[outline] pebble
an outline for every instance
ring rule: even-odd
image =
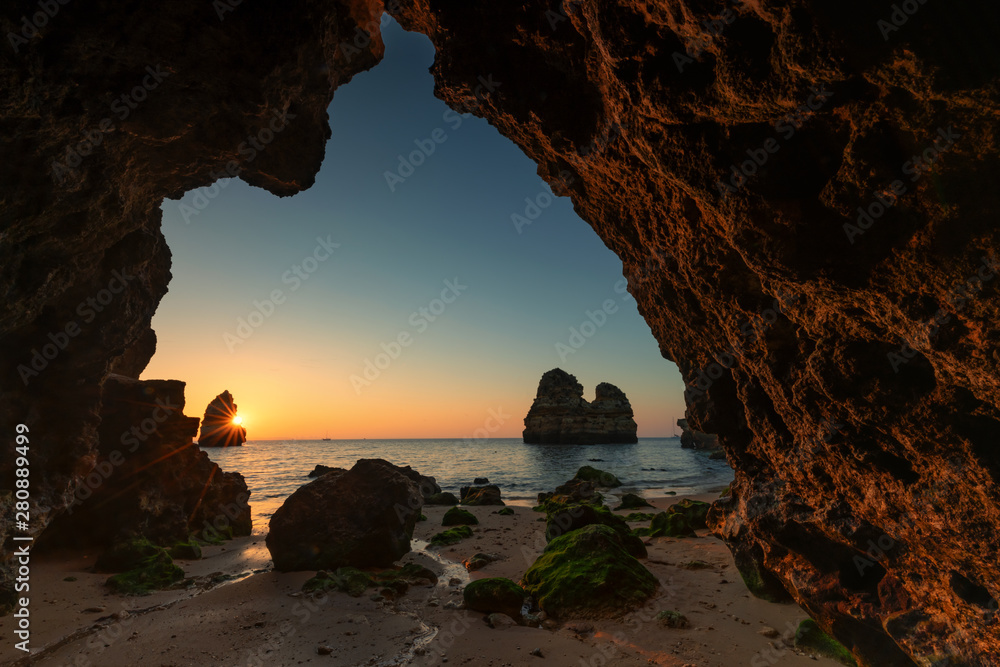
[[[94,607],[89,607],[83,610],[81,613],[101,613],[105,611],[105,607],[97,606],[92,606]]]
[[[772,639],[779,637],[780,633],[774,628],[769,626],[765,626],[758,631],[762,636]]]
[[[316,648],[317,654],[322,655],[330,655],[333,651],[333,647],[323,645]]]
[[[535,648],[529,653],[532,655],[540,658],[544,657],[540,648]]]

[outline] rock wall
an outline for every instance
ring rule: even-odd
[[[713,451],[721,450],[721,444],[717,435],[704,433],[700,431],[690,428],[686,419],[677,419],[677,426],[681,426],[682,432],[680,438],[682,448]]]
[[[718,434],[737,476],[730,497],[709,518],[748,572],[755,570],[787,592],[866,665],[995,664],[1000,658],[996,599],[999,594],[1000,334],[997,329],[998,143],[1000,5],[965,0],[943,3],[790,0],[614,2],[595,0],[472,3],[408,0],[388,8],[406,27],[427,34],[437,49],[435,93],[454,108],[480,114],[519,146],[622,260],[630,288],[665,357],[677,363],[688,386],[688,416],[694,428]],[[110,367],[142,338],[169,279],[169,254],[158,228],[160,200],[213,182],[228,165],[248,182],[284,196],[311,185],[328,137],[326,109],[335,88],[380,59],[382,46],[370,18],[378,3],[283,1],[122,5],[101,1],[63,4],[40,32],[0,52],[0,81],[5,92],[0,135],[7,158],[0,163],[0,283],[9,306],[0,312],[0,385],[0,416],[7,434],[21,421],[33,427],[33,530],[41,532],[93,466],[103,381]],[[287,111],[288,126],[248,163],[236,151],[241,142]],[[0,31],[18,34],[37,3],[15,0],[0,16]],[[109,105],[146,79],[150,100],[119,119]],[[0,461],[0,479],[11,479],[9,451]],[[0,537],[11,535],[6,513],[0,520]],[[485,79],[495,92],[476,96]]]
[[[635,443],[637,428],[630,403],[622,391],[610,383],[601,383],[597,386],[595,400],[591,403],[583,399],[583,387],[574,376],[557,368],[544,373],[539,384],[535,399],[524,420],[523,442],[533,444],[570,444]]]

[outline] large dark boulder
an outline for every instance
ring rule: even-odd
[[[505,505],[501,498],[501,491],[497,485],[491,484],[484,486],[469,486],[461,487],[460,492],[460,498],[461,504],[470,506],[489,505]]]
[[[296,490],[272,516],[266,542],[276,568],[281,571],[335,569],[346,566],[363,567],[388,567],[410,551],[410,540],[424,501],[416,484],[397,467],[381,459],[360,459],[349,471],[324,475]]]

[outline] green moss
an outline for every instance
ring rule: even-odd
[[[522,588],[509,579],[497,577],[480,579],[470,582],[463,591],[463,597],[466,608],[486,613],[492,613],[497,612],[506,614],[517,621],[521,622],[521,611],[526,593]]]
[[[641,527],[630,530],[630,533],[634,536],[642,538],[643,537],[648,537],[651,531],[649,527]]]
[[[658,586],[658,580],[627,551],[620,534],[608,526],[592,524],[552,540],[523,577],[524,589],[534,596],[541,608],[553,617],[606,615],[637,607],[654,594]]]
[[[688,524],[684,516],[681,514],[662,512],[654,516],[650,525],[650,537],[690,537],[697,536],[695,532]]]
[[[577,472],[574,478],[592,482],[600,487],[613,488],[618,487],[622,485],[621,481],[613,474],[597,469],[591,466],[582,466]]]
[[[680,567],[684,569],[693,570],[713,569],[712,565],[704,561],[700,560],[693,560],[681,564]]]
[[[728,485],[720,494],[720,498],[728,496],[731,494],[731,485]]]
[[[430,546],[445,546],[458,543],[461,540],[472,536],[472,528],[464,526],[458,526],[436,534],[430,539]]]
[[[73,582],[77,581],[77,578],[72,576],[68,576],[63,579],[64,582]]]
[[[635,494],[627,493],[622,496],[620,505],[615,510],[633,509],[637,509],[645,507],[651,507],[653,506],[641,497]]]
[[[419,522],[428,520],[428,517],[425,515],[421,513],[418,518],[417,521]]]
[[[630,529],[624,519],[614,514],[606,506],[593,506],[586,504],[566,505],[561,509],[547,515],[546,534],[546,540],[550,541],[555,538],[586,526],[596,524],[610,527],[618,533],[625,547],[631,555],[641,558],[647,556],[645,546],[641,540],[631,535]]]
[[[664,610],[657,614],[656,619],[663,625],[667,627],[680,629],[689,627],[690,624],[687,618],[681,612],[670,610]]]
[[[157,551],[151,555],[145,557],[134,567],[124,572],[112,576],[104,583],[116,593],[128,595],[148,595],[151,591],[165,588],[184,578],[184,571],[179,566],[175,565],[165,549],[156,546]]]
[[[445,514],[442,521],[442,526],[473,525],[478,525],[479,521],[472,513],[465,509],[457,507],[451,507]]]
[[[795,647],[812,652],[824,657],[830,658],[850,667],[856,667],[857,664],[849,650],[825,632],[811,619],[805,619],[800,624],[796,632]]]
[[[706,521],[708,512],[711,507],[710,503],[684,498],[667,509],[667,513],[672,514],[680,514],[684,517],[688,525],[695,529],[703,528],[707,528],[707,523]]]
[[[344,592],[353,597],[360,597],[368,587],[373,586],[373,579],[368,575],[354,567],[341,567],[333,572],[319,571],[315,576],[304,583],[302,590],[306,592],[337,590]]]
[[[197,560],[202,558],[202,550],[200,545],[194,540],[187,542],[180,542],[174,545],[169,551],[170,556],[175,559],[188,560]]]
[[[442,492],[440,493],[433,494],[427,498],[424,503],[426,505],[459,505],[459,500],[455,495],[449,492]]]
[[[505,516],[514,515],[515,513],[513,509],[509,507],[506,507],[494,513]]]
[[[116,542],[107,550],[100,555],[95,563],[95,568],[102,572],[123,572],[138,567],[149,558],[158,554],[163,549],[143,537],[131,537]]]
[[[651,513],[632,512],[622,518],[627,522],[640,522],[651,521],[655,515]]]

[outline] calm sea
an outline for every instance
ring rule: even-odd
[[[511,504],[534,505],[538,492],[552,490],[572,477],[580,466],[589,465],[614,473],[625,484],[614,493],[634,492],[648,497],[674,490],[678,495],[719,491],[732,481],[733,473],[725,461],[709,459],[707,453],[680,448],[679,438],[640,438],[636,445],[526,445],[519,439],[438,439],[250,441],[241,447],[204,449],[224,471],[236,471],[243,474],[252,493],[250,500],[256,532],[265,532],[269,517],[293,491],[310,480],[307,474],[318,464],[349,469],[359,458],[381,458],[400,466],[410,465],[422,474],[435,477],[442,490],[458,494],[460,486],[471,484],[476,477],[486,477],[501,488],[503,500]]]

